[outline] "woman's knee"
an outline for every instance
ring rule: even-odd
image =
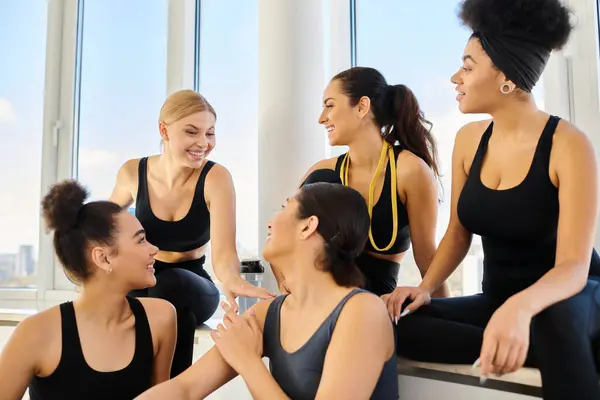
[[[189,309],[194,314],[197,324],[201,324],[213,315],[219,303],[220,294],[214,283],[190,271],[177,268],[173,268],[162,271],[157,278],[157,284],[150,291],[150,296],[162,298],[172,303],[176,309]]]
[[[598,307],[600,301],[599,290],[600,286],[597,282],[589,281],[582,291],[574,296],[559,302],[549,307],[534,317],[532,321],[532,330],[537,334],[541,334],[545,331],[551,331],[558,330],[563,332],[573,328],[577,331],[581,331],[583,327],[589,325],[589,319],[592,314]]]

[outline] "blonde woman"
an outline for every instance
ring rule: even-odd
[[[219,292],[204,267],[206,247],[211,239],[212,264],[216,275],[222,283],[229,302],[234,305],[236,295],[265,299],[274,296],[264,289],[256,287],[243,280],[239,273],[240,263],[235,246],[236,224],[234,187],[230,173],[226,168],[207,159],[215,144],[216,111],[204,97],[192,90],[181,90],[170,95],[161,107],[158,127],[164,151],[159,155],[129,160],[121,168],[110,200],[126,208],[135,202],[136,216],[144,226],[148,240],[159,248],[155,265],[157,284],[151,288],[134,292],[135,296],[164,298],[176,307],[178,318],[178,336],[171,376],[177,375],[192,364],[194,330],[214,313],[219,303]]]

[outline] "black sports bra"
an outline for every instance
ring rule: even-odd
[[[134,398],[150,388],[152,384],[154,354],[152,336],[145,309],[139,300],[131,297],[127,297],[130,306],[135,319],[135,349],[133,358],[129,365],[120,370],[109,372],[99,372],[91,368],[87,363],[84,357],[77,327],[75,311],[71,301],[60,305],[61,320],[62,352],[58,366],[52,374],[46,377],[40,377],[34,376],[29,385],[29,393],[31,400],[52,400],[57,399],[68,400],[83,399],[96,400],[105,399],[126,400]]]
[[[206,177],[215,162],[207,161],[199,176],[191,206],[185,217],[177,221],[165,221],[156,217],[151,208],[149,200],[147,178],[147,157],[140,159],[138,171],[138,187],[135,214],[146,231],[146,237],[148,241],[163,251],[184,252],[200,248],[210,240],[210,214],[204,198],[204,189]]]
[[[391,196],[392,186],[392,172],[388,162],[385,171],[384,183],[380,197],[373,207],[371,219],[371,231],[373,240],[378,247],[385,248],[393,237],[392,204]],[[410,246],[411,242],[408,215],[405,205],[401,201],[400,197],[397,193],[395,198],[397,209],[397,223],[398,229],[396,239],[389,249],[385,250],[376,250],[370,240],[368,240],[365,249],[366,251],[380,254],[393,255],[405,252]],[[337,160],[335,170],[338,175],[341,173],[342,163],[346,154],[342,154]],[[398,154],[403,150],[399,147],[394,147],[394,153],[397,159]]]

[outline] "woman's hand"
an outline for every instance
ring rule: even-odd
[[[431,295],[429,291],[419,287],[398,287],[391,293],[380,296],[386,305],[390,316],[397,324],[398,319],[405,316],[421,307],[421,306],[429,304],[431,301]],[[411,299],[413,301],[402,312],[402,307],[407,299]]]
[[[484,331],[483,343],[480,356],[481,374],[482,383],[491,374],[501,375],[516,371],[524,365],[529,347],[530,329],[532,315],[516,298],[510,298],[493,314]]]
[[[264,288],[253,285],[238,275],[237,275],[232,278],[223,282],[223,291],[228,301],[233,312],[238,312],[238,306],[235,300],[239,296],[243,297],[265,299],[269,299],[277,296]]]
[[[222,357],[238,374],[243,375],[241,371],[246,367],[253,364],[257,360],[261,362],[263,340],[262,335],[262,331],[254,313],[254,309],[249,310],[246,316],[240,316],[231,308],[225,302],[220,305],[226,313],[222,324],[218,325],[217,330],[211,331],[211,336]]]

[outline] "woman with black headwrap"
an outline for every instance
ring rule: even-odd
[[[420,286],[399,289],[385,299],[391,316],[400,317],[397,329],[399,354],[416,360],[449,363],[473,363],[480,368],[482,383],[491,374],[502,375],[528,365],[541,369],[544,399],[600,399],[600,386],[596,369],[600,336],[600,258],[592,246],[598,213],[597,190],[597,167],[593,147],[585,135],[572,124],[537,109],[531,91],[540,77],[551,52],[564,46],[572,29],[569,11],[557,0],[465,0],[460,7],[460,19],[474,31],[465,49],[462,68],[451,78],[457,87],[459,108],[464,113],[489,113],[493,120],[467,124],[457,134],[453,156],[452,211],[448,229]],[[431,300],[430,296],[460,264],[469,249],[473,233],[482,236],[484,255],[483,293],[472,296]]]

